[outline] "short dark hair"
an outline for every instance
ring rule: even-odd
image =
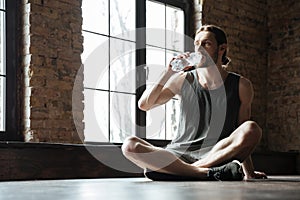
[[[218,46],[223,44],[227,44],[227,37],[225,31],[221,28],[215,25],[203,25],[196,31],[196,35],[197,34],[203,31],[206,31],[214,33]],[[227,56],[227,49],[226,49],[222,57],[222,63],[223,65],[227,65],[230,61],[230,60]]]

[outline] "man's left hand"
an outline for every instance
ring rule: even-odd
[[[254,171],[254,174],[250,176],[251,175],[246,175],[244,176],[244,180],[259,179],[267,179],[267,176],[264,172]]]

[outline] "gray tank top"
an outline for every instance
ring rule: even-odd
[[[208,90],[202,87],[198,80],[198,76],[195,70],[188,73],[182,87],[181,94],[179,125],[177,134],[170,144],[165,148],[178,154],[185,154],[189,155],[189,152],[197,151],[203,148],[211,147],[217,143],[220,140],[229,136],[238,126],[238,118],[240,105],[239,92],[239,82],[240,76],[234,73],[229,72],[222,86],[213,90]]]

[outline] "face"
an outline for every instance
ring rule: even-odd
[[[209,55],[214,62],[215,63],[217,63],[218,59],[219,48],[216,40],[215,37],[214,33],[207,31],[202,31],[196,35],[195,38],[194,44],[195,48],[195,52],[200,52],[205,56]],[[211,59],[206,58],[206,64],[208,64],[208,60],[210,60]]]

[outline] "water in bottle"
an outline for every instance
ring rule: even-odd
[[[171,62],[172,70],[176,72],[182,71],[185,67],[190,66],[194,66],[198,64],[201,61],[202,55],[198,53],[192,52],[188,58],[178,58],[174,60]]]

